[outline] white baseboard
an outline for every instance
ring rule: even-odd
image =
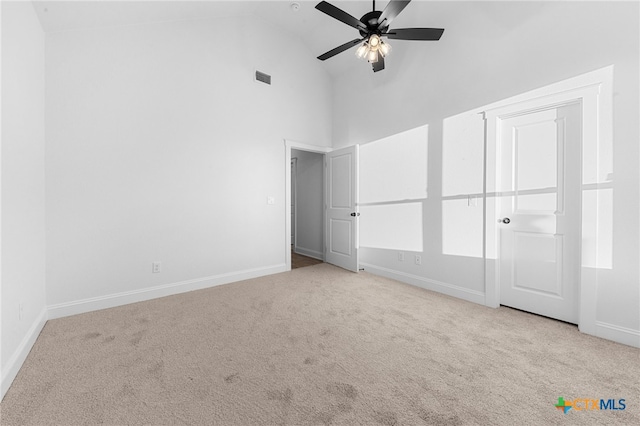
[[[54,319],[129,304],[182,293],[216,286],[286,271],[286,264],[279,264],[270,266],[229,273],[189,280],[143,289],[69,302],[48,306],[48,319]]]
[[[595,336],[630,346],[640,348],[640,331],[629,328],[623,327],[608,323],[599,321],[596,321],[596,327],[597,331]]]
[[[0,379],[0,401],[2,400],[9,389],[37,339],[47,321],[47,310],[45,307],[35,320],[24,337],[20,344],[7,363],[5,368],[2,369],[2,376]]]
[[[324,261],[324,257],[322,252],[304,248],[299,246],[294,246],[294,252],[298,254]]]
[[[442,282],[411,274],[365,263],[360,263],[360,267],[366,271],[371,273],[400,281],[412,285],[475,303],[485,305],[485,293]]]

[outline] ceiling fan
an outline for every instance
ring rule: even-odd
[[[384,58],[390,52],[390,45],[384,42],[382,38],[405,40],[439,40],[445,29],[431,28],[414,28],[388,29],[391,22],[408,4],[411,0],[391,0],[383,11],[375,11],[375,0],[373,0],[373,10],[362,16],[359,20],[349,14],[325,1],[318,3],[315,8],[328,15],[348,25],[357,29],[360,33],[361,38],[356,38],[319,56],[318,59],[324,61],[363,42],[356,52],[356,56],[365,59],[372,64],[374,73],[383,70],[385,66]]]

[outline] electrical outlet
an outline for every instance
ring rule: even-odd
[[[267,199],[267,204],[270,205],[274,205],[275,203],[275,197],[271,196],[268,196]]]
[[[404,252],[398,252],[398,261],[404,261],[405,259]]]
[[[417,265],[421,265],[421,256],[419,255],[415,255],[415,264]]]
[[[160,273],[161,271],[161,263],[160,261],[156,261],[152,263],[152,272],[155,273]]]

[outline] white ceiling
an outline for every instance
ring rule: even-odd
[[[77,1],[61,1],[46,0],[32,2],[45,32],[52,32],[192,19],[255,16],[272,23],[293,36],[298,37],[314,57],[359,36],[356,30],[314,9],[319,0],[276,0],[250,1],[242,0],[220,1],[213,0],[205,1],[117,1],[111,0]],[[525,20],[533,13],[537,13],[544,2],[524,3],[520,2],[516,8],[506,2],[458,1],[439,1],[413,0],[393,22],[392,28],[428,27],[445,28],[443,38],[438,42],[393,41],[393,56],[398,56],[397,62],[401,63],[401,55],[411,54],[421,47],[417,44],[438,43],[441,48],[452,49],[447,38],[463,39],[467,37],[491,38],[507,34],[510,28]],[[355,66],[370,66],[363,61],[356,60],[351,49],[321,63],[331,75],[339,75]],[[372,10],[371,0],[345,1],[328,1],[357,18]],[[388,1],[376,1],[376,9],[381,10],[387,5]],[[290,6],[295,1],[301,5],[296,13]],[[387,67],[392,66],[393,60],[390,56]]]
[[[294,0],[250,1],[241,0],[221,1],[62,1],[44,0],[33,2],[38,16],[45,32],[52,32],[180,20],[245,16],[255,16],[270,22],[296,37],[300,38],[314,57],[359,36],[356,30],[316,10],[315,6],[320,0],[295,0],[301,6],[295,13],[290,6]],[[428,4],[423,1],[414,0],[395,21],[397,27],[443,27],[437,16],[432,16],[428,19],[417,19],[428,13]],[[331,75],[338,75],[355,66],[370,66],[362,61],[356,60],[351,50],[321,63]],[[329,1],[331,3],[358,18],[371,10],[372,4],[371,0],[344,1]],[[389,1],[377,1],[376,10],[382,10]]]

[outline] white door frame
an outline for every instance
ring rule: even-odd
[[[495,212],[499,212],[499,197],[495,196],[500,171],[499,147],[500,120],[520,112],[531,111],[578,101],[581,105],[582,112],[581,177],[582,175],[581,195],[587,189],[597,189],[599,184],[606,181],[606,175],[611,169],[611,164],[606,164],[612,149],[611,131],[612,127],[611,116],[612,74],[614,70],[610,67],[594,74],[587,82],[577,80],[573,87],[567,87],[549,94],[522,100],[482,111],[485,121],[485,178],[484,187],[485,245],[484,249],[485,267],[485,306],[498,307],[500,303],[500,284],[499,229]],[[586,244],[585,239],[581,238],[581,264],[579,280],[578,325],[581,331],[596,336],[597,267],[588,267],[588,260],[598,262],[597,244]],[[581,223],[582,234],[598,235],[599,217],[594,224]],[[580,217],[582,217],[585,210],[597,208],[600,202],[596,194],[596,205],[586,205],[583,198]]]
[[[332,149],[328,147],[316,146],[286,139],[284,140],[285,150],[285,235],[285,247],[286,271],[291,271],[291,158],[292,160],[291,151],[292,149],[320,153],[324,154],[332,151]],[[324,225],[325,217],[324,208],[323,211],[323,227]],[[323,235],[323,246],[327,245]],[[324,253],[324,247],[323,248],[323,255]]]
[[[495,125],[496,134],[494,139],[496,151],[496,183],[498,187],[503,177],[501,174],[503,170],[504,153],[500,151],[504,148],[502,138],[504,134],[503,125],[503,120],[507,120],[513,118],[550,110],[556,110],[563,107],[574,105],[582,109],[580,101],[571,100],[532,109],[517,110],[511,113],[506,111],[498,116]],[[570,210],[575,209],[575,214],[570,215],[570,220],[578,220],[578,234],[571,237],[578,238],[581,242],[582,238],[580,227],[581,220],[580,209],[578,206],[582,206],[581,188],[579,182],[571,182],[575,185],[568,186],[567,179],[563,177],[558,176],[557,194],[559,198],[558,205],[567,205],[564,194],[576,191],[578,191],[578,205]],[[488,252],[487,260],[495,256],[496,266],[496,297],[500,303],[504,300],[500,292],[504,290],[501,280],[503,277],[503,273],[501,273],[502,263],[502,226],[495,226],[495,252]],[[488,219],[493,215],[496,224],[499,217],[504,217],[504,198],[500,192],[490,191],[486,194],[492,198],[489,202],[488,206],[495,206],[495,211],[490,209],[487,213]],[[562,261],[562,270],[575,270],[576,266],[576,260],[581,258],[580,254],[581,248],[579,244],[577,247],[577,253],[573,252],[569,259],[563,255],[569,252],[563,252]],[[565,161],[560,157],[558,161],[564,163],[562,175],[569,169]],[[577,160],[578,165],[581,169],[581,145],[578,149],[578,155],[580,156]],[[576,290],[571,297],[578,297],[579,284],[579,278],[576,284]],[[565,145],[562,151],[564,156],[571,150]],[[575,300],[575,308],[577,313],[579,310],[579,301]],[[563,288],[572,283],[567,282],[563,282]],[[511,220],[514,221],[513,216],[518,216],[515,210]],[[570,211],[568,207],[561,210]],[[582,143],[582,136],[580,139],[580,146]],[[572,317],[571,321],[578,320]],[[568,142],[563,139],[563,144]],[[565,242],[564,246],[570,245]]]
[[[291,197],[294,201],[290,204],[292,209],[291,214],[293,217],[293,222],[292,226],[293,232],[292,245],[295,249],[297,240],[297,204],[298,200],[297,193],[297,158],[291,158],[291,166],[292,170],[291,175],[291,183],[292,181],[291,190]]]

